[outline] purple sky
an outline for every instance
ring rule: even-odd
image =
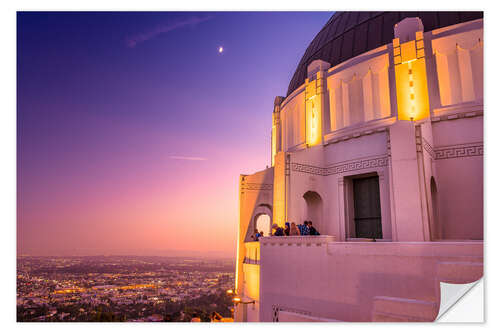
[[[156,12],[134,13],[17,13],[17,79],[17,161],[18,165],[17,244],[18,254],[47,255],[138,254],[166,255],[173,254],[202,254],[234,256],[236,244],[238,211],[238,177],[240,173],[252,173],[270,165],[270,135],[273,100],[276,95],[285,95],[289,81],[306,47],[333,13],[329,12],[160,13]],[[218,54],[218,46],[223,46],[225,52]]]

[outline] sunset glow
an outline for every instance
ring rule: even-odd
[[[291,72],[311,37],[328,19],[332,13],[210,13],[151,13],[18,13],[18,159],[17,250],[19,255],[98,255],[102,254],[169,255],[186,254],[233,257],[236,249],[238,194],[238,174],[253,172],[271,163],[271,142],[270,135],[272,107],[269,103],[278,92],[285,95]],[[231,53],[222,58],[217,56],[226,49],[219,45],[217,55],[210,51],[218,39],[231,44]]]

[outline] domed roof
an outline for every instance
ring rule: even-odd
[[[422,21],[425,31],[427,31],[476,19],[483,18],[483,12],[336,12],[311,42],[300,61],[288,87],[287,96],[304,83],[307,75],[307,67],[313,60],[320,59],[329,63],[333,66],[358,55],[391,42],[394,37],[394,25],[407,17],[419,17]]]

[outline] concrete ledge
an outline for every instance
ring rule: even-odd
[[[368,121],[360,124],[356,124],[338,129],[324,135],[325,145],[333,144],[338,142],[343,141],[362,136],[374,134],[381,131],[384,131],[390,126],[396,122],[396,117],[387,117]]]
[[[307,315],[288,311],[279,311],[279,322],[339,322],[341,321],[329,318],[328,318],[312,316]]]
[[[441,282],[459,284],[463,284],[470,283],[474,282],[480,279],[483,275],[483,262],[439,262],[437,269],[437,280]]]
[[[434,321],[439,311],[439,307],[437,303],[422,300],[382,296],[376,296],[373,300],[373,310],[374,316],[383,314],[389,316],[396,317],[402,319],[396,321]],[[409,320],[404,320],[406,318]]]
[[[372,321],[375,322],[429,322],[429,320],[427,320],[420,318],[405,316],[400,316],[392,314],[389,314],[381,312],[374,312],[372,317]]]

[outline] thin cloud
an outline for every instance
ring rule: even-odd
[[[199,161],[203,161],[207,160],[207,158],[201,157],[183,156],[169,156],[170,159],[183,160]]]
[[[174,21],[169,22],[165,24],[160,25],[146,32],[140,33],[127,38],[126,43],[127,47],[134,48],[138,44],[154,38],[160,34],[167,33],[176,29],[184,27],[189,25],[193,27],[205,21],[210,20],[213,16],[192,16]]]

